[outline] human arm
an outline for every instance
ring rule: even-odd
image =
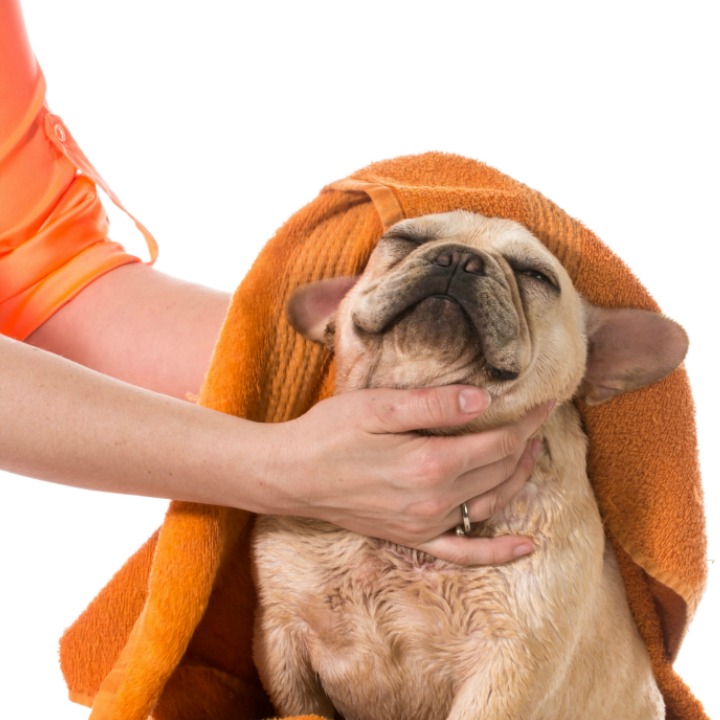
[[[510,560],[513,549],[506,544],[450,538],[450,544],[432,539],[456,523],[457,497],[478,497],[487,485],[492,499],[495,485],[509,474],[511,487],[523,482],[528,460],[526,456],[516,472],[503,456],[520,445],[527,428],[508,438],[499,433],[459,438],[434,438],[382,431],[382,416],[390,412],[389,428],[415,423],[432,405],[433,391],[369,391],[327,401],[296,421],[280,425],[253,423],[126,384],[35,348],[0,337],[0,375],[1,415],[0,454],[5,469],[35,477],[92,489],[243,507],[254,512],[302,515],[327,519],[358,531],[426,549],[438,555],[470,563]],[[443,422],[463,414],[452,406],[454,389],[443,387],[440,391]],[[326,429],[340,420],[343,428],[329,438]],[[495,461],[477,473],[478,456]],[[356,424],[341,421],[360,415],[364,420]],[[379,413],[370,406],[379,404],[385,408]]]
[[[484,395],[477,390],[465,389],[478,405],[468,414],[458,404],[461,388],[442,388],[417,391],[364,391],[330,399],[295,421],[276,425],[258,424],[220,414],[161,394],[183,397],[198,390],[227,304],[227,296],[173,280],[141,266],[127,266],[101,277],[32,336],[29,341],[101,371],[96,373],[55,356],[1,338],[0,381],[2,387],[1,424],[10,430],[0,438],[0,456],[6,469],[41,478],[89,488],[242,507],[257,512],[303,515],[332,521],[356,531],[423,548],[436,555],[467,564],[510,560],[522,539],[471,540],[441,533],[459,523],[458,503],[469,499],[473,520],[489,516],[523,485],[533,465],[527,439],[545,417],[540,409],[516,426],[464,438],[431,438],[412,434],[413,429],[466,422],[483,410]]]
[[[199,392],[219,330],[230,301],[228,294],[173,278],[140,263],[134,263],[116,269],[98,278],[42,325],[27,339],[27,343],[62,356],[94,370],[137,386],[185,400]]]

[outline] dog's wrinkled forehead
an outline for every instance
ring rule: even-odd
[[[444,243],[462,245],[478,252],[487,252],[504,259],[514,268],[534,267],[545,272],[560,284],[565,272],[558,260],[551,253],[532,233],[519,223],[501,218],[488,217],[465,211],[455,211],[403,220],[390,227],[381,239],[376,252],[391,263],[430,243]]]
[[[462,211],[457,211],[439,214],[428,215],[402,220],[390,227],[385,236],[390,238],[401,237],[411,239],[419,244],[429,241],[442,239],[463,240],[474,245],[479,245],[492,240],[502,229],[509,233],[515,230],[523,230],[522,226],[515,223],[497,218],[490,218]]]
[[[466,211],[458,210],[444,213],[432,214],[401,220],[389,228],[386,235],[391,237],[404,235],[419,242],[445,238],[450,239],[465,238],[470,242],[477,243],[490,242],[502,235],[507,236],[508,240],[512,236],[534,238],[532,234],[520,224],[513,221],[495,217],[489,217]]]

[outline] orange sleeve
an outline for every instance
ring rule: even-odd
[[[0,333],[23,340],[97,277],[121,265],[141,261],[108,238],[108,220],[96,190],[99,185],[120,208],[125,209],[84,155],[61,120],[49,112],[45,102],[45,81],[29,46],[18,0],[0,0],[0,209]],[[149,232],[135,220],[148,243],[152,262],[158,249]]]

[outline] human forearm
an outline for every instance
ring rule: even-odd
[[[0,337],[0,460],[4,469],[46,480],[100,490],[241,506],[262,511],[263,443],[267,428],[125,384],[34,348]]]
[[[457,506],[467,500],[473,520],[493,514],[524,484],[533,466],[534,444],[526,442],[547,415],[547,408],[538,408],[516,424],[472,436],[450,438],[419,436],[410,431],[425,427],[463,424],[483,411],[487,401],[477,389],[449,387],[419,390],[367,390],[329,399],[295,421],[278,424],[253,423],[123,383],[46,352],[0,337],[0,467],[21,474],[85,488],[233,506],[261,513],[302,515],[327,520],[362,533],[425,549],[432,553],[462,564],[504,562],[530,550],[526,540],[511,537],[465,541],[443,532],[459,522]]]

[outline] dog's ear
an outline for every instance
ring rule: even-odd
[[[648,311],[628,309],[603,309],[587,304],[587,315],[588,354],[586,373],[578,395],[588,404],[595,405],[606,401],[622,393],[649,385],[665,377],[681,364],[688,349],[688,338],[683,328],[673,321],[657,313]]]
[[[357,281],[358,277],[337,277],[323,280],[302,286],[294,291],[287,304],[287,316],[292,327],[305,337],[315,342],[328,344],[328,327],[332,322],[340,302]]]

